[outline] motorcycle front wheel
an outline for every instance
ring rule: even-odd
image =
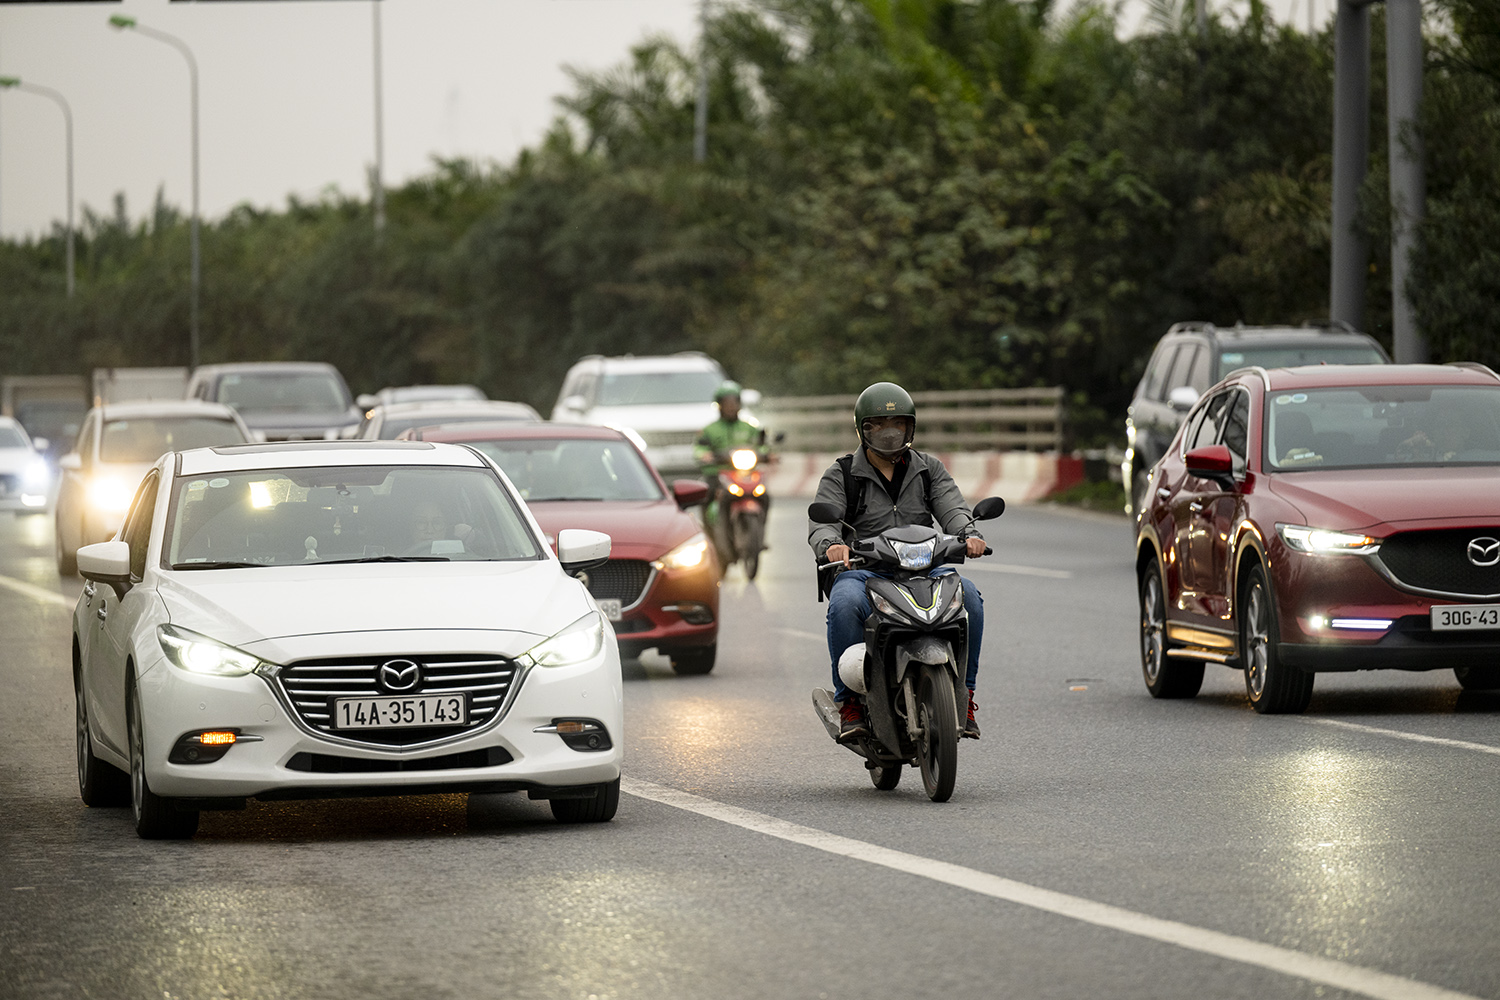
[[[955,785],[958,741],[957,712],[953,683],[941,667],[928,665],[923,668],[917,692],[919,733],[917,743],[918,761],[926,793],[933,802],[945,802],[950,798]]]
[[[759,517],[745,516],[736,524],[735,539],[737,548],[744,562],[744,568],[747,579],[754,580],[758,571],[759,558],[763,545],[763,523]]]

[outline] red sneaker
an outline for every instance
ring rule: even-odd
[[[980,730],[975,718],[977,707],[973,699],[973,693],[971,690],[969,700],[967,719],[962,734],[962,738],[973,739],[977,740],[980,739]]]
[[[841,726],[838,741],[842,743],[852,741],[860,737],[868,736],[869,732],[863,705],[851,698],[842,705],[840,710]]]

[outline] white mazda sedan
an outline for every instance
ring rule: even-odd
[[[249,797],[264,800],[421,793],[526,791],[566,822],[607,822],[617,809],[622,751],[622,677],[610,626],[575,573],[605,561],[611,540],[597,531],[562,530],[554,555],[523,502],[498,468],[467,447],[419,442],[298,442],[225,446],[165,454],[144,477],[117,538],[79,549],[77,566],[87,582],[75,612],[73,649],[79,785],[86,805],[131,803],[137,832],[147,838],[190,837],[202,810],[241,808]]]

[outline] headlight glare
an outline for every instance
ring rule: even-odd
[[[89,485],[88,496],[90,504],[99,510],[108,513],[122,513],[127,510],[133,497],[133,492],[129,484],[122,479],[110,476],[102,476],[92,480]]]
[[[747,471],[753,469],[757,463],[757,456],[754,450],[748,449],[739,449],[731,453],[731,463],[736,470]]]
[[[691,569],[703,563],[707,555],[708,542],[705,536],[700,533],[675,548],[652,564],[659,571],[670,570]]]
[[[255,671],[263,665],[261,660],[250,654],[222,644],[203,635],[169,625],[160,625],[157,631],[160,644],[169,661],[178,668],[193,673],[221,676],[241,676]]]
[[[587,661],[598,655],[602,648],[605,634],[604,619],[596,612],[591,612],[551,637],[539,643],[526,653],[522,658],[538,666],[549,667],[567,666]]]
[[[1380,544],[1379,540],[1365,534],[1334,531],[1303,526],[1277,523],[1277,530],[1283,541],[1291,548],[1298,551],[1317,554],[1347,553],[1368,554],[1377,551]]]

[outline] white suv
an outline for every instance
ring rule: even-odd
[[[569,369],[550,419],[558,422],[600,424],[637,433],[644,443],[647,456],[663,476],[697,474],[692,452],[701,430],[719,416],[712,394],[727,378],[719,363],[699,352],[685,352],[667,356],[586,357]],[[741,398],[747,409],[759,400],[759,394],[748,390]]]

